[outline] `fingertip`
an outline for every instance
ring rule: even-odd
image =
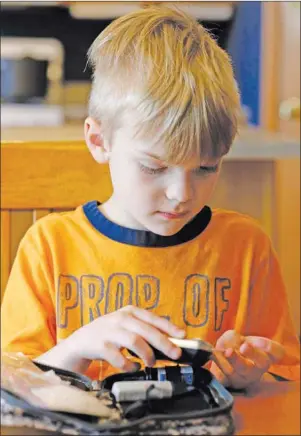
[[[137,362],[134,362],[132,368],[131,367],[131,372],[136,372],[140,370],[141,368],[141,364]]]
[[[180,357],[182,353],[182,349],[178,347],[174,347],[171,351],[170,354],[172,359],[175,359],[173,360],[180,358]]]
[[[234,352],[233,348],[228,348],[224,350],[224,356],[227,358],[231,358],[233,356]]]
[[[156,360],[154,356],[153,358],[149,359],[149,360],[148,362],[146,358],[145,363],[146,366],[151,368],[152,367],[156,364]]]
[[[239,349],[239,352],[244,355],[245,354],[249,352],[252,348],[251,344],[245,342],[245,343],[242,344]]]
[[[177,337],[182,339],[185,338],[186,334],[186,331],[182,329],[176,329],[176,333]]]

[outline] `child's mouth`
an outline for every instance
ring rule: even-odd
[[[157,213],[165,219],[170,220],[175,220],[180,219],[186,216],[187,214],[187,212],[177,213],[161,212],[159,212]]]

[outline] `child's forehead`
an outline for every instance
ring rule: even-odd
[[[167,157],[168,153],[168,147],[163,143],[156,143],[150,140],[141,140],[136,143],[134,141],[132,151],[137,157],[153,160],[165,164],[174,165],[175,161]],[[196,152],[187,157],[184,162],[177,163],[178,165],[195,167],[203,165],[216,165],[220,159],[215,159],[203,158]]]
[[[130,123],[128,125],[120,127],[117,137],[118,137],[117,141],[122,149],[122,154],[129,154],[139,159],[145,159],[157,161],[157,163],[161,163],[169,165],[177,165],[191,167],[196,167],[204,165],[211,166],[218,165],[220,158],[211,158],[203,156],[200,156],[198,147],[186,156],[184,160],[179,161],[175,155],[174,157],[171,149],[171,145],[167,144],[162,140],[158,141],[154,138],[150,136],[146,137],[140,137],[135,134],[136,130]]]

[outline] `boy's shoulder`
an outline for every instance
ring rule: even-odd
[[[212,215],[212,219],[222,221],[220,222],[235,223],[242,223],[242,224],[251,226],[260,227],[260,225],[257,219],[245,213],[240,212],[228,209],[219,208],[215,207],[211,207]]]
[[[29,234],[37,236],[38,235],[43,235],[45,236],[50,235],[54,236],[55,235],[59,236],[63,233],[75,228],[75,225],[80,225],[85,222],[85,217],[82,211],[82,206],[80,206],[75,209],[68,211],[59,211],[53,212],[41,218],[34,223],[28,231]]]
[[[260,239],[269,243],[269,237],[264,229],[262,224],[255,218],[243,213],[235,211],[218,208],[212,208],[212,226],[221,233],[225,233],[229,235],[229,237],[242,237],[245,239],[249,237],[253,239]]]

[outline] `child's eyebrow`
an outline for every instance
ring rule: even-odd
[[[163,163],[165,162],[163,158],[154,154],[146,152],[144,152],[143,155],[147,156],[145,157],[149,157],[151,158],[159,161]]]
[[[199,163],[201,164],[197,167],[200,168],[214,170],[218,169],[220,163],[219,161],[216,163]],[[166,161],[161,157],[151,153],[147,152],[143,152],[143,155],[147,157],[149,157],[158,161],[163,164],[166,164]]]

